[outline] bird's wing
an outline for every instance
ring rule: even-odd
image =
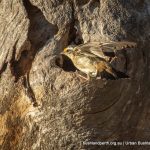
[[[98,42],[94,42],[82,44],[78,46],[76,46],[75,50],[78,52],[83,53],[87,53],[88,56],[90,53],[102,58],[107,59],[111,58],[109,57],[113,57],[115,56],[115,52],[121,50],[125,49],[126,48],[132,48],[136,47],[136,43],[132,42],[125,41],[121,42],[100,42],[102,43]]]
[[[129,42],[125,41],[123,42],[115,42],[103,43],[101,46],[102,51],[105,53],[116,52],[114,51],[122,50],[126,48],[133,48],[137,46],[138,45],[134,42]]]
[[[79,53],[85,56],[87,56],[91,58],[94,58],[98,56],[94,54],[89,51],[80,51]]]
[[[101,48],[102,44],[103,43],[95,42],[91,42],[93,43],[88,43],[82,44],[76,47],[75,50],[75,51],[85,54],[85,55],[95,57],[96,56],[106,59],[107,57],[104,53]]]

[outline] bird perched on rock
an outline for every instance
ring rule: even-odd
[[[88,79],[90,79],[90,77],[98,77],[96,76],[101,75],[102,72],[106,72],[111,75],[115,78],[117,78],[116,72],[114,70],[109,62],[111,57],[109,54],[112,53],[114,58],[115,56],[116,51],[126,48],[131,47],[135,47],[136,45],[135,43],[131,42],[116,42],[102,43],[94,42],[92,43],[87,43],[76,46],[75,45],[71,45],[64,49],[65,50],[61,53],[63,54],[70,58],[73,63],[77,69],[78,69],[82,72],[87,74]]]
[[[82,72],[87,74],[87,78],[89,81],[90,77],[96,77],[104,71],[110,74],[115,78],[117,78],[117,76],[113,70],[110,64],[107,62],[102,58],[95,56],[94,54],[86,55],[82,53],[76,53],[76,52],[69,49],[65,50],[62,54],[63,54],[70,58],[77,69],[78,69]]]

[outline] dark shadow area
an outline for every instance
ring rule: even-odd
[[[34,107],[37,107],[38,105],[36,100],[35,95],[30,85],[29,78],[29,74],[27,74],[23,79],[23,85],[26,90],[26,94],[30,99],[33,104]]]
[[[90,1],[88,0],[77,0],[77,5],[82,6],[88,3]]]
[[[29,0],[24,0],[23,2],[28,15],[28,17],[30,20],[30,25],[29,30],[28,37],[31,43],[34,48],[39,50],[42,47],[46,44],[47,40],[51,38],[58,32],[58,28],[57,25],[54,25],[48,22],[43,14],[40,9],[35,6],[33,6]]]
[[[69,35],[67,36],[69,36],[68,41],[68,45],[74,44],[77,45],[85,43],[83,41],[83,39],[80,34],[79,31],[78,27],[75,25],[77,23],[74,23],[78,21],[76,20],[74,20],[70,25]]]
[[[109,73],[105,71],[101,72],[99,76],[98,74],[98,78],[100,75],[102,79],[116,80],[124,78],[129,78],[129,76],[122,72],[115,70],[117,69],[112,68],[114,73],[115,73],[117,77],[115,77]]]
[[[91,6],[94,6],[95,4],[96,7],[99,6],[100,2],[100,0],[84,0],[80,1],[82,0],[77,0],[77,5],[82,7],[83,6],[89,3],[90,3]]]
[[[113,52],[104,52],[105,55],[111,57],[115,57],[115,53]]]
[[[60,56],[56,58],[55,63],[58,67],[62,68],[64,71],[69,72],[71,71],[74,72],[77,70],[78,70],[74,65],[73,63],[68,57],[64,55],[60,55]],[[101,76],[102,79],[106,78],[104,79],[116,80],[122,78],[129,78],[129,77],[126,73],[115,70],[117,69],[112,68],[114,73],[116,74],[117,78],[116,78],[110,74],[108,72],[104,71],[99,74],[98,75],[97,77]]]
[[[23,46],[26,47],[22,50],[20,57],[18,61],[15,60],[15,56],[16,50],[14,50],[14,55],[11,62],[12,62],[11,66],[13,75],[16,77],[16,81],[22,76],[29,72],[31,68],[32,64],[32,63],[37,52],[45,45],[47,41],[53,37],[58,31],[58,29],[57,25],[54,25],[48,22],[43,14],[40,9],[32,5],[29,0],[23,0],[23,3],[28,15],[29,21],[30,19],[30,24],[28,32],[28,40],[31,45],[31,47],[30,49],[26,48],[29,46]],[[16,49],[16,46],[15,47]]]
[[[118,78],[116,79],[125,78],[129,78],[129,76],[125,73],[117,70],[113,68],[112,68],[115,73],[116,74]]]
[[[68,57],[64,55],[59,55],[61,56],[57,57],[55,62],[57,66],[61,68],[65,71],[70,72],[70,71],[75,72],[77,69],[72,62]]]
[[[6,70],[7,66],[8,63],[4,63],[1,70],[0,71],[0,75]]]

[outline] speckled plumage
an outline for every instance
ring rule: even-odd
[[[104,71],[110,74],[115,78],[117,78],[117,76],[112,67],[110,63],[109,64],[110,56],[105,55],[105,51],[107,53],[114,53],[118,50],[119,50],[130,47],[135,47],[136,45],[135,43],[131,42],[118,42],[102,43],[95,42],[91,43],[87,43],[76,46],[75,45],[69,46],[66,48],[64,50],[63,54],[69,57],[72,61],[76,68],[83,72],[87,74],[88,78],[92,77],[96,77]]]

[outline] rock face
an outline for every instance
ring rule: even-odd
[[[1,0],[0,3],[0,132],[0,149],[4,150],[13,149],[42,149],[46,150],[53,149],[104,149],[104,147],[87,145],[86,141],[148,141],[150,136],[149,131],[150,121],[150,100],[150,95],[149,91],[150,85],[150,43],[150,4],[149,0],[118,0],[114,1],[110,0],[69,0],[8,0]],[[65,70],[56,65],[56,57],[68,44],[75,43],[99,41],[101,42],[110,41],[122,40],[135,41],[138,45],[136,49],[126,50],[125,56],[121,54],[117,61],[116,67],[122,69],[120,65],[122,62],[122,55],[126,59],[124,71],[129,75],[129,78],[123,78],[116,80],[95,80],[83,82],[71,68],[66,65],[69,69]],[[75,34],[76,27],[79,35]],[[113,149],[109,145],[106,149]],[[124,149],[121,145],[120,149]],[[144,145],[144,149],[148,148]]]

